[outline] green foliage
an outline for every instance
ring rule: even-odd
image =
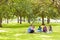
[[[60,11],[59,7],[60,8],[59,0],[58,1],[54,1],[54,3],[50,0],[0,0],[0,17],[3,18],[7,19],[11,19],[15,17],[23,17],[30,18],[30,20],[36,20],[37,17],[42,17],[42,11],[44,15],[44,17],[49,17],[53,19],[57,18],[55,19],[60,18],[59,13],[60,13],[59,9]],[[57,4],[58,4],[58,5],[57,6]]]

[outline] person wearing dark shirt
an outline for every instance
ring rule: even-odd
[[[37,31],[39,32],[42,32],[42,27],[40,25]]]
[[[47,27],[45,25],[43,28],[43,32],[47,32]]]

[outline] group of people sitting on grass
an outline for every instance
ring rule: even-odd
[[[48,33],[52,33],[52,26],[50,25],[47,27],[44,25],[40,26],[39,26],[37,30],[37,32],[43,32]],[[30,25],[28,29],[28,33],[34,33],[35,31],[35,26],[34,25]]]

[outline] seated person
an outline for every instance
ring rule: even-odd
[[[47,32],[47,27],[45,25],[43,28],[43,32]]]
[[[53,26],[49,25],[49,30],[48,28],[50,34],[52,31],[52,27]]]
[[[31,25],[28,29],[28,33],[34,33],[34,26]]]
[[[31,29],[29,26],[28,31],[29,34],[31,30]]]
[[[40,25],[37,31],[39,32],[42,32],[42,27]]]

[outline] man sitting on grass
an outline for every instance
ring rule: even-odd
[[[49,25],[49,33],[52,33],[52,27],[53,26]]]
[[[42,32],[42,27],[40,25],[37,31],[38,32]]]

